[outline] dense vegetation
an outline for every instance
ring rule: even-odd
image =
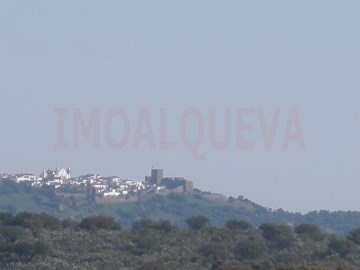
[[[38,189],[12,182],[2,181],[0,185],[0,211],[5,211],[15,214],[25,211],[50,214],[62,219],[70,217],[78,221],[85,217],[93,215],[108,215],[121,222],[124,227],[129,229],[136,220],[143,219],[149,219],[153,220],[166,219],[178,227],[183,228],[187,226],[185,219],[190,216],[205,215],[214,226],[224,226],[227,220],[236,219],[246,220],[253,226],[257,227],[264,223],[281,224],[288,224],[294,227],[303,223],[316,224],[322,231],[331,233],[346,234],[355,229],[360,227],[360,212],[344,211],[331,212],[323,210],[310,212],[304,215],[297,213],[291,213],[280,209],[272,210],[254,203],[242,197],[234,198],[227,198],[223,196],[197,190],[191,195],[185,195],[172,193],[167,195],[151,194],[142,195],[137,201],[131,199],[120,202],[96,204],[93,199],[86,196],[83,189],[57,192],[53,189]]]
[[[104,270],[111,269],[195,269],[246,269],[301,270],[346,269],[360,269],[360,229],[355,229],[348,236],[324,233],[315,224],[301,224],[294,228],[288,226],[265,223],[256,228],[246,221],[236,219],[227,221],[224,227],[214,227],[206,216],[200,215],[188,217],[185,221],[187,228],[178,228],[167,220],[152,221],[143,219],[135,222],[130,229],[124,229],[114,218],[107,216],[90,216],[78,222],[67,219],[61,220],[49,215],[24,212],[15,215],[8,213],[0,213],[0,269],[100,269]]]

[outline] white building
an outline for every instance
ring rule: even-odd
[[[45,171],[44,169],[43,173],[39,176],[43,179],[70,179],[71,177],[71,172],[70,168],[66,169],[63,168],[61,169],[56,168],[54,171],[49,169],[50,170]]]

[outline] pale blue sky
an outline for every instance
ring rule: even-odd
[[[2,126],[0,133],[0,172],[39,172],[45,168],[60,167],[71,167],[74,174],[90,172],[140,179],[154,166],[164,168],[165,174],[171,176],[182,175],[194,181],[197,188],[235,196],[242,195],[267,207],[298,211],[319,209],[342,210],[360,210],[360,156],[359,152],[360,114],[360,75],[360,1],[88,1],[9,1],[0,1],[0,88],[1,96],[0,119]],[[255,150],[236,150],[236,130],[233,126],[230,146],[224,150],[216,150],[206,141],[200,148],[205,157],[204,161],[196,161],[189,151],[182,146],[175,150],[151,149],[144,142],[137,151],[130,145],[122,150],[111,149],[106,143],[103,128],[100,149],[96,149],[86,140],[81,141],[80,149],[55,149],[54,144],[57,140],[57,118],[53,110],[58,107],[81,108],[85,116],[94,108],[100,108],[103,118],[112,107],[123,107],[131,118],[131,142],[141,108],[148,108],[157,140],[160,107],[168,110],[169,137],[180,142],[178,128],[181,113],[189,107],[196,107],[206,116],[209,108],[215,108],[220,117],[226,107],[231,108],[234,125],[236,108],[263,108],[269,120],[275,107],[281,108],[278,132],[273,149],[265,150],[257,117],[248,117],[255,129],[246,136],[255,142]],[[281,148],[288,110],[293,107],[298,108],[305,138],[306,150],[301,150],[294,143],[287,151]],[[71,147],[72,122],[69,115],[66,124],[67,139]],[[218,126],[220,137],[223,123]]]

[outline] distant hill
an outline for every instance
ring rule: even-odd
[[[205,192],[196,189],[192,195],[172,193],[166,195],[154,194],[146,194],[137,199],[131,198],[127,201],[117,202],[119,201],[97,203],[90,199],[81,191],[74,191],[64,194],[56,194],[54,190],[39,189],[24,185],[8,182],[0,182],[0,211],[7,211],[14,214],[24,211],[48,213],[60,218],[71,218],[77,220],[90,215],[104,214],[113,216],[117,219],[126,227],[130,228],[134,221],[142,219],[149,219],[154,220],[167,219],[179,227],[185,227],[185,219],[193,215],[206,215],[214,226],[223,226],[226,221],[232,219],[243,219],[255,226],[259,226],[264,223],[285,224],[296,226],[302,223],[310,223],[318,225],[323,231],[333,233],[346,234],[355,229],[360,227],[360,212],[352,211],[340,211],[332,212],[324,210],[311,212],[306,214],[293,213],[282,210],[272,210],[257,204],[240,196],[236,198],[228,198],[220,194]]]

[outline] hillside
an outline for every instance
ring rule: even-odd
[[[245,220],[256,227],[264,223],[285,224],[296,226],[302,223],[309,223],[318,225],[323,231],[331,233],[346,234],[360,226],[360,212],[344,211],[331,212],[323,210],[311,212],[304,215],[281,210],[271,210],[242,197],[234,198],[227,198],[223,195],[195,190],[192,195],[187,195],[172,193],[165,195],[154,194],[142,196],[136,200],[106,202],[99,204],[86,197],[83,193],[75,191],[66,195],[56,194],[54,190],[38,189],[13,183],[2,182],[0,186],[0,211],[5,211],[14,214],[24,211],[40,213],[41,212],[48,213],[62,219],[67,218],[78,220],[86,216],[102,214],[112,216],[121,222],[126,228],[130,228],[135,221],[142,219],[150,219],[154,220],[167,219],[180,228],[185,227],[185,219],[192,215],[206,215],[214,226],[223,226],[226,221],[232,219],[240,219]]]

